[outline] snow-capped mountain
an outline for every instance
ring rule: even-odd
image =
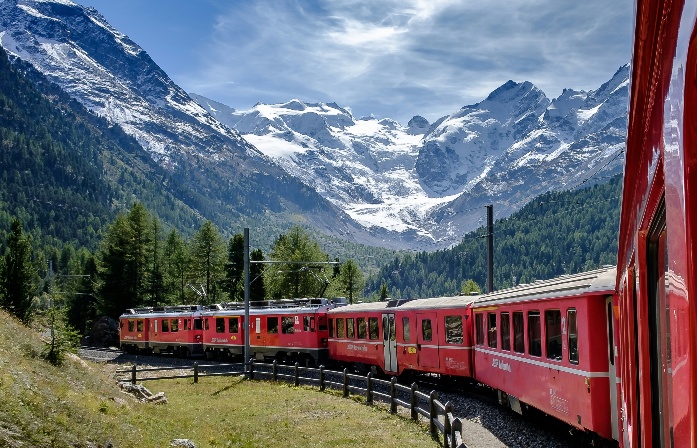
[[[423,117],[415,116],[406,127],[388,119],[354,118],[348,110],[332,103],[309,104],[296,100],[274,105],[258,104],[248,111],[238,111],[195,94],[191,96],[223,123],[237,130],[261,151],[285,169],[347,212],[354,219],[368,228],[394,231],[413,248],[441,248],[458,241],[464,233],[482,224],[485,205],[493,203],[496,217],[504,217],[519,209],[536,196],[548,191],[572,188],[587,182],[593,183],[621,170],[626,124],[628,66],[622,66],[612,79],[595,91],[586,92],[567,89],[557,98],[551,100],[530,82],[516,83],[510,80],[494,91],[482,102],[467,106],[431,125]]]
[[[328,233],[364,243],[400,248],[433,250],[451,245],[483,221],[483,206],[493,202],[496,217],[505,217],[539,194],[593,182],[621,169],[626,121],[628,67],[621,67],[610,81],[592,92],[568,90],[551,100],[531,83],[506,82],[481,102],[464,108],[431,124],[417,115],[405,126],[389,119],[354,118],[348,108],[332,103],[308,103],[298,100],[273,105],[259,104],[247,111],[238,111],[212,100],[182,91],[138,45],[110,25],[97,11],[66,0],[0,0],[0,43],[12,57],[24,60],[93,112],[120,126],[140,143],[158,163],[176,175],[192,191],[179,191],[177,196],[210,220],[222,215],[279,214],[298,217]]]
[[[286,212],[317,224],[319,228],[337,229],[347,219],[341,212],[308,187],[287,174],[233,130],[218,121],[169,78],[141,47],[114,28],[94,8],[86,8],[67,0],[2,0],[0,4],[0,43],[11,57],[27,62],[88,109],[118,125],[137,140],[155,161],[172,172],[191,191],[178,191],[179,197],[205,218],[214,220],[224,214],[246,217],[253,213]]]

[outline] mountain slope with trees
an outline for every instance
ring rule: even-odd
[[[494,288],[498,289],[564,274],[576,273],[616,263],[621,177],[617,174],[609,182],[577,190],[543,194],[507,219],[497,220],[494,226]],[[465,235],[459,244],[450,249],[428,253],[424,252],[397,257],[368,279],[366,286],[366,296],[377,296],[384,285],[392,298],[419,298],[458,294],[468,280],[473,280],[479,285],[486,285],[486,228],[482,227]]]

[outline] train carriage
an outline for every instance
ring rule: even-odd
[[[619,291],[620,345],[619,369],[621,378],[620,410],[621,432],[620,440],[623,447],[697,447],[697,288],[694,264],[697,256],[697,117],[697,0],[637,0],[632,67],[625,170],[620,227],[617,287]]]
[[[474,378],[498,391],[500,401],[521,413],[525,405],[532,406],[577,428],[593,432],[607,439],[617,438],[617,395],[615,361],[616,344],[615,299],[615,284],[616,270],[612,267],[518,286],[482,296],[471,305],[474,322]]]
[[[120,343],[123,351],[145,351],[155,353],[161,353],[165,352],[185,356],[202,353],[202,321],[200,315],[203,307],[199,305],[181,305],[127,310],[120,318]],[[135,325],[135,332],[130,330]],[[137,330],[142,327],[142,331]]]
[[[271,359],[297,361],[307,364],[315,364],[328,361],[328,345],[327,310],[337,305],[328,299],[299,299],[301,300],[268,302],[250,307],[250,355],[260,360]],[[216,305],[203,313],[203,349],[208,357],[231,356],[244,356],[244,309],[242,304]]]
[[[352,364],[360,369],[373,368],[389,374],[401,374],[409,371],[467,377],[471,375],[471,322],[468,308],[473,299],[466,296],[411,300],[398,300],[352,305],[329,312],[330,332],[330,357],[334,360]]]

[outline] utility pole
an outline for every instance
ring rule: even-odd
[[[244,304],[245,302],[244,308],[245,312],[244,323],[245,347],[244,345],[245,368],[245,373],[249,379],[250,365],[250,335],[249,331],[250,327],[249,323],[250,315],[250,273],[249,232],[249,228],[244,228]]]
[[[493,204],[486,206],[487,212],[487,293],[492,293],[494,290],[493,278],[494,272],[493,245]]]

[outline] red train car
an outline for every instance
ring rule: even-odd
[[[619,238],[618,271],[620,346],[619,368],[621,380],[620,400],[621,444],[625,447],[697,447],[697,282],[695,267],[697,254],[697,126],[697,49],[697,0],[637,0],[631,83],[625,172]]]
[[[307,365],[328,361],[328,345],[327,310],[337,305],[331,300],[318,298],[268,302],[250,307],[250,355],[260,360],[275,359],[282,361],[300,362]],[[203,349],[207,357],[234,356],[244,356],[244,308],[242,304],[236,304],[218,305],[202,314],[203,322]]]
[[[182,356],[202,353],[202,337],[203,331],[202,320],[200,316],[202,309],[201,305],[182,305],[128,310],[120,318],[120,340],[122,351],[144,351],[157,354],[166,352]]]
[[[473,303],[471,309],[474,320],[474,379],[498,390],[500,402],[521,413],[525,405],[534,407],[577,428],[595,433],[607,439],[617,439],[617,393],[615,363],[616,341],[614,309],[616,269],[612,267],[518,286],[482,296]]]
[[[352,364],[361,369],[369,368],[392,374],[402,374],[408,371],[466,377],[471,376],[471,323],[469,307],[473,299],[468,296],[457,296],[405,301],[400,300],[352,305],[329,312],[330,340],[330,357],[334,360]]]

